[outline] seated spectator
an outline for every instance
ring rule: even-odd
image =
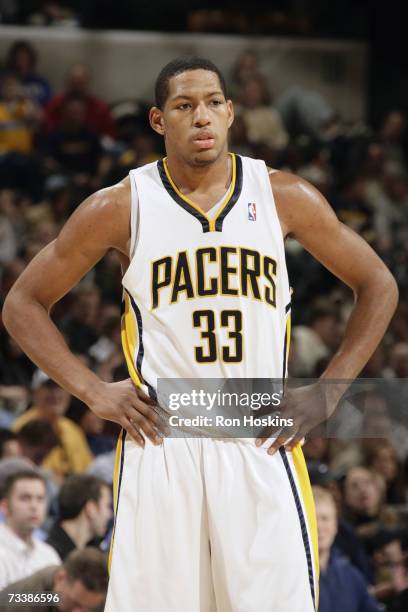
[[[24,91],[22,86],[16,78],[11,76],[6,76],[0,84],[0,188],[22,189],[30,193],[34,200],[38,200],[41,187],[41,171],[37,160],[33,153],[33,143],[34,133],[38,123],[39,117],[38,109],[31,101],[24,97]]]
[[[99,417],[87,407],[88,406],[76,398],[73,398],[70,406],[67,415],[73,422],[78,424],[80,428],[84,431],[89,446],[93,455],[97,456],[104,453],[109,452],[115,448],[116,442],[114,436],[105,435],[104,431],[106,420]]]
[[[0,153],[4,155],[10,153],[28,154],[32,152],[33,148],[33,123],[37,118],[36,110],[32,103],[25,97],[24,91],[22,86],[16,78],[12,76],[6,76],[1,80],[0,99]]]
[[[51,530],[47,541],[58,553],[63,561],[74,548],[82,549],[96,538],[102,538],[106,533],[108,524],[112,517],[112,501],[110,487],[103,481],[89,475],[72,475],[65,480],[60,490],[58,498],[58,521]]]
[[[70,401],[70,395],[41,371],[37,371],[33,381],[33,397],[34,405],[14,422],[13,428],[18,433],[26,423],[36,419],[44,419],[52,425],[59,439],[59,445],[48,454],[42,463],[42,467],[50,470],[59,477],[84,471],[93,459],[84,434],[80,428],[64,416]]]
[[[337,532],[334,544],[336,548],[344,557],[348,559],[353,566],[358,569],[365,579],[368,584],[372,584],[374,579],[372,565],[370,559],[354,529],[346,520],[339,516],[338,522],[337,527]],[[339,482],[341,475],[335,473],[329,469],[327,465],[314,459],[307,459],[307,464],[310,480],[312,485],[327,490],[335,503],[339,515],[342,507],[342,495]],[[310,439],[305,445],[309,445]]]
[[[378,443],[369,447],[366,452],[366,465],[384,478],[386,485],[386,502],[389,504],[402,504],[406,501],[402,478],[402,474],[400,474],[398,460],[396,452],[392,445],[386,441],[378,440]]]
[[[64,109],[66,99],[72,95],[80,97],[84,100],[85,106],[85,117],[86,125],[98,135],[114,136],[113,120],[109,108],[105,102],[95,96],[91,89],[91,73],[89,68],[85,64],[77,63],[72,66],[69,71],[66,78],[66,84],[64,93],[58,95],[51,99],[45,110],[45,126],[48,131],[62,126]]]
[[[36,419],[26,423],[18,432],[17,437],[22,456],[32,461],[34,465],[38,466],[42,465],[44,461],[53,449],[59,446],[60,441],[53,427],[49,421],[42,419]]]
[[[406,163],[405,146],[405,141],[407,130],[407,120],[405,115],[401,111],[393,110],[386,114],[384,118],[378,134],[379,142],[381,143],[386,155],[387,159],[401,163]]]
[[[45,145],[46,166],[51,173],[68,173],[77,186],[90,189],[94,189],[98,187],[94,180],[99,171],[99,167],[102,156],[102,150],[99,137],[91,128],[87,121],[86,114],[86,104],[83,98],[75,93],[65,97],[62,109],[62,116],[60,124],[49,132]]]
[[[44,478],[31,470],[16,472],[5,479],[1,494],[0,508],[4,515],[5,521],[0,527],[0,590],[12,582],[29,576],[34,572],[42,568],[60,563],[60,558],[51,546],[33,537],[33,531],[44,523],[46,512],[46,484]]]
[[[378,477],[370,470],[363,467],[357,466],[350,469],[346,476],[344,484],[344,501],[346,513],[349,519],[355,526],[375,524],[378,521],[382,507],[384,492],[384,484],[380,477]]]
[[[405,541],[400,547],[398,558],[394,558],[390,563],[391,575],[394,588],[396,594],[394,597],[390,606],[390,612],[406,612],[408,608],[408,546],[407,541]]]
[[[319,361],[329,357],[337,347],[340,335],[339,320],[336,311],[329,305],[322,305],[315,307],[312,311],[307,325],[298,325],[293,328],[293,334],[296,344],[296,362],[292,370],[292,374],[298,376],[310,376],[314,375],[316,365]]]
[[[64,333],[69,340],[69,344],[72,351],[78,353],[86,354],[91,346],[98,340],[97,327],[101,304],[101,300],[99,288],[91,286],[82,286],[74,293],[74,302],[71,307],[69,315],[62,324],[62,328]]]
[[[246,126],[248,140],[250,144],[265,144],[273,150],[280,150],[286,147],[288,143],[288,137],[279,113],[270,105],[269,94],[264,81],[259,77],[255,75],[247,79],[241,87],[239,98],[239,113],[242,117]]]
[[[256,51],[252,49],[246,49],[239,54],[232,69],[230,88],[232,97],[237,97],[242,86],[246,81],[253,77],[257,77],[265,81],[265,78],[261,72],[259,64],[259,57]]]
[[[392,573],[395,566],[403,559],[402,543],[406,538],[407,532],[400,529],[382,529],[372,541],[370,553],[373,560],[373,564],[375,572],[375,585],[373,590],[377,599],[382,601],[386,605],[386,609],[389,610],[391,603],[397,591],[395,587]]]
[[[37,54],[33,46],[29,41],[21,40],[13,43],[8,52],[6,62],[6,71],[11,75],[17,78],[23,87],[25,96],[39,106],[44,106],[49,100],[51,96],[51,88],[48,80],[36,72],[37,58]]]
[[[333,546],[337,531],[337,509],[333,498],[329,492],[319,487],[314,487],[314,495],[316,507],[320,569],[319,612],[375,612],[379,612],[378,605],[368,592],[366,583],[358,570],[350,564],[348,560],[342,557]]]
[[[22,455],[22,450],[20,445],[16,434],[10,430],[1,428],[0,431],[0,460],[11,457],[18,457]]]
[[[108,584],[108,573],[106,556],[96,549],[89,548],[73,551],[65,561],[63,565],[59,567],[55,565],[39,571],[27,578],[14,583],[0,593],[0,601],[1,609],[5,612],[15,611],[15,604],[9,603],[8,592],[21,593],[40,593],[49,594],[51,603],[45,605],[33,604],[24,604],[24,612],[68,612],[97,610],[102,612]]]
[[[383,527],[399,527],[403,519],[403,513],[399,512],[398,508],[384,505],[386,487],[382,476],[364,467],[357,466],[350,469],[346,476],[344,484],[344,516],[355,528],[367,549],[371,546],[373,540]]]
[[[294,139],[301,135],[308,135],[313,139],[317,141],[321,141],[325,139],[325,132],[328,126],[333,120],[335,113],[332,107],[319,91],[315,91],[296,84],[290,86],[281,94],[277,100],[276,105],[282,117],[287,130]]]

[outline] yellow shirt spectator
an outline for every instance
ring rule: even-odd
[[[92,456],[85,436],[81,429],[69,419],[63,416],[59,416],[56,420],[54,425],[58,436],[60,440],[60,445],[51,450],[42,463],[42,467],[48,469],[61,476],[65,476],[72,473],[81,473],[88,467],[92,460]],[[23,414],[14,422],[13,427],[14,431],[18,431],[29,421],[36,419],[45,418],[39,408],[33,407]]]

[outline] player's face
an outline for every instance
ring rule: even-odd
[[[167,154],[175,156],[192,166],[201,166],[210,164],[217,160],[221,154],[227,150],[227,140],[228,130],[233,120],[233,111],[232,102],[225,99],[217,74],[207,70],[199,69],[184,72],[171,78],[169,82],[169,94],[163,109],[152,109],[151,114],[152,127],[164,136]]]

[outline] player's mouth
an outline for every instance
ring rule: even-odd
[[[194,145],[198,147],[200,150],[204,150],[212,148],[215,142],[215,139],[213,134],[209,132],[200,132],[193,140]]]

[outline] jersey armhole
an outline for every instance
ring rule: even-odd
[[[130,172],[131,198],[131,206],[130,229],[130,237],[129,260],[131,261],[134,255],[136,247],[138,235],[139,223],[139,201],[137,189],[136,180],[133,172]]]

